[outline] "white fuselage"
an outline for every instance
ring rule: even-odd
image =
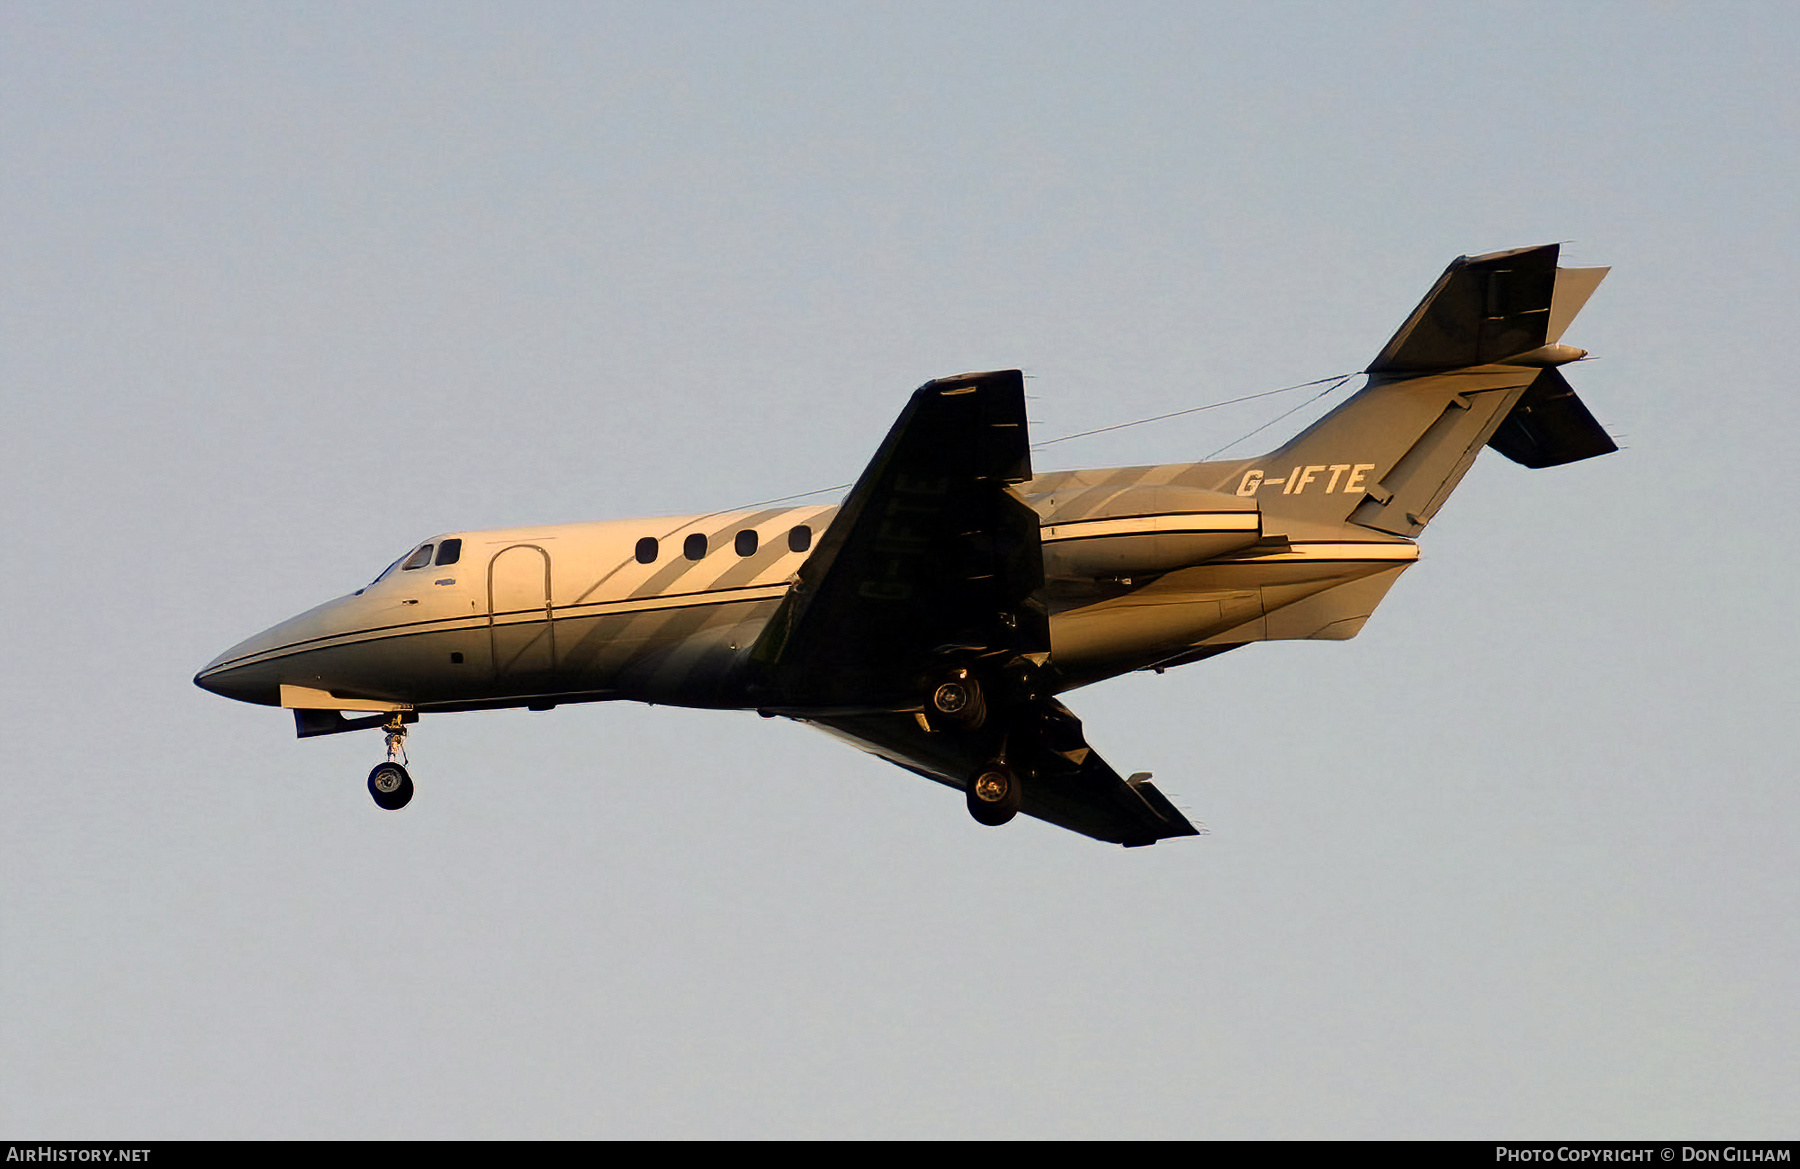
[[[749,705],[740,683],[749,652],[838,510],[833,505],[443,534],[419,546],[367,587],[303,613],[232,647],[204,668],[195,681],[214,692],[256,703],[327,710],[460,710],[615,698],[704,707]],[[1054,661],[1069,687],[1168,660],[1208,645],[1281,637],[1351,637],[1391,581],[1418,553],[1409,539],[1268,541],[1254,500],[1164,488],[1108,493],[1105,505],[1087,503],[1072,514],[1058,501],[1078,485],[1071,475],[1027,496],[1041,513]],[[440,564],[450,543],[457,547],[453,562]],[[1316,598],[1328,592],[1338,599],[1321,608]]]

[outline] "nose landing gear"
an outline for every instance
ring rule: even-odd
[[[387,761],[376,766],[370,773],[367,781],[370,794],[378,806],[386,810],[397,810],[407,805],[414,793],[414,784],[406,768],[400,760],[404,758],[404,742],[407,732],[399,713],[395,713],[384,726],[388,757]]]

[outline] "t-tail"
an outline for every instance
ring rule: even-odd
[[[1557,369],[1584,356],[1586,352],[1561,343],[1562,334],[1610,269],[1557,267],[1558,244],[1456,259],[1366,370],[1366,386],[1287,444],[1260,458],[1206,465],[1217,490],[1257,500],[1267,530],[1316,531],[1348,524],[1395,536],[1414,537],[1428,524],[1485,444],[1529,468],[1551,467],[1612,452],[1616,447]]]

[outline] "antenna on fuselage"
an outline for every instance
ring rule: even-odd
[[[1227,445],[1226,449],[1331,392],[1356,375],[1352,373],[1327,377],[1295,385],[1219,401],[1185,409],[1063,436],[1031,444],[1034,450],[1081,438],[1166,420],[1295,391],[1332,382],[1324,391],[1275,419]]]

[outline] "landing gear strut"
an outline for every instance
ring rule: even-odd
[[[1022,786],[1016,774],[1002,762],[986,766],[969,781],[966,792],[968,810],[975,821],[988,826],[997,826],[1007,823],[1016,815],[1022,804]]]
[[[406,768],[400,761],[404,756],[404,742],[407,731],[400,714],[396,711],[384,725],[388,759],[374,768],[368,776],[368,789],[376,805],[387,810],[397,810],[404,807],[414,795],[414,785]]]

